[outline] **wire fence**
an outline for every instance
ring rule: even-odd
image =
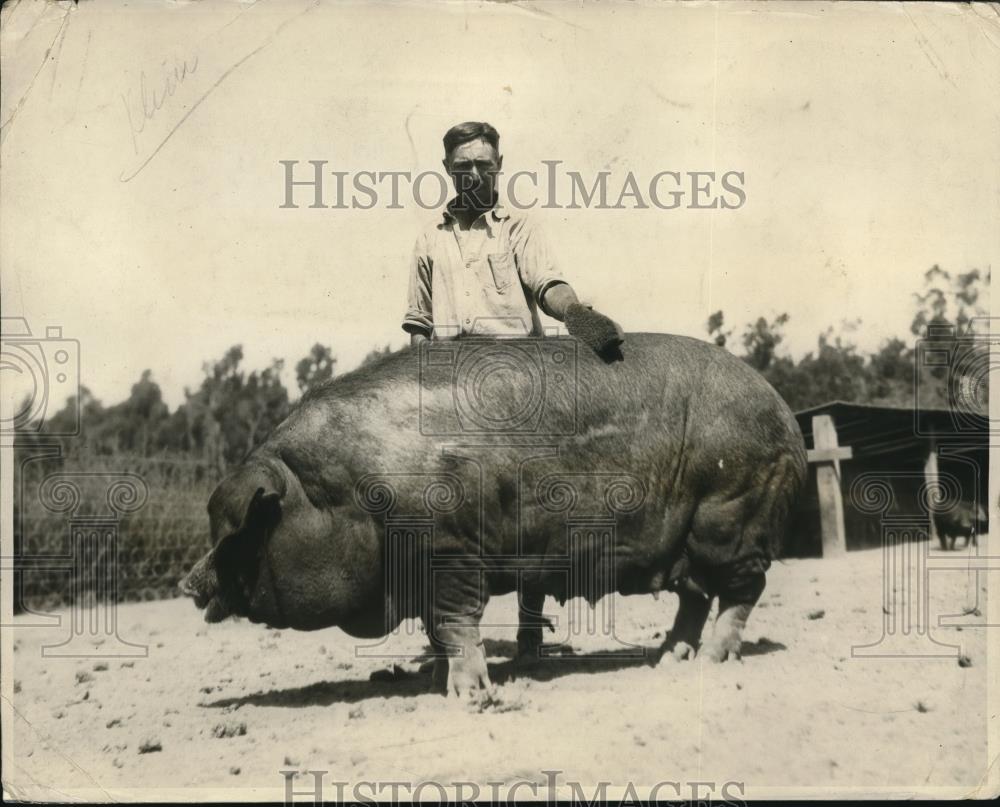
[[[82,597],[93,597],[95,588],[116,601],[142,601],[178,596],[178,582],[210,547],[206,504],[220,472],[207,463],[172,457],[139,457],[127,455],[56,457],[42,455],[17,457],[14,482],[14,576],[15,610],[38,610],[69,604]]]

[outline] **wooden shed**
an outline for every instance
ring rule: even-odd
[[[912,520],[915,525],[926,524],[926,535],[934,536],[934,509],[985,511],[988,496],[989,424],[987,416],[943,409],[920,409],[833,401],[795,413],[809,452],[809,482],[785,540],[785,557],[829,555],[855,549],[880,546],[885,518]]]

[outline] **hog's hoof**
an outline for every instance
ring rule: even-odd
[[[429,678],[428,687],[428,692],[433,693],[446,695],[448,692],[448,662],[446,657],[442,657],[432,658],[425,661],[420,664],[417,670],[418,676],[424,676]]]
[[[517,633],[517,654],[514,662],[519,665],[529,665],[537,663],[542,659],[543,637],[543,627],[547,628],[549,632],[555,632],[555,625],[551,619],[542,616],[542,624],[530,627],[522,627]]]
[[[515,675],[520,671],[525,672],[533,670],[542,663],[542,659],[537,650],[531,653],[520,654],[512,660],[512,668]]]
[[[542,657],[541,654],[543,645],[539,636],[539,641],[525,642],[518,641],[517,653],[514,659],[515,666],[520,667],[530,667],[539,663]]]
[[[431,681],[431,691],[443,694],[448,694],[449,667],[447,658],[443,657],[439,657],[420,666],[430,665]]]
[[[696,648],[687,642],[681,641],[677,641],[667,646],[661,657],[661,661],[678,662],[686,660],[693,660],[697,654]]]
[[[488,674],[485,654],[481,645],[471,648],[466,648],[466,656],[453,656],[447,659],[448,668],[446,692],[447,696],[463,700],[471,700],[485,693],[492,696],[495,692],[495,688],[491,682]]]
[[[735,637],[729,636],[722,639],[712,639],[705,643],[700,654],[703,659],[713,662],[719,663],[727,661],[741,661],[741,641],[739,637]]]

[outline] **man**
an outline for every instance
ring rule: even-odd
[[[580,303],[574,291],[558,271],[540,227],[522,212],[506,208],[500,200],[495,186],[502,166],[498,132],[486,122],[467,122],[452,127],[443,138],[445,156],[443,163],[457,192],[438,220],[417,239],[410,279],[407,311],[402,324],[414,347],[429,339],[446,339],[470,335],[508,337],[543,336],[538,309],[564,323],[569,333],[589,346],[606,361],[621,359],[622,330],[610,319]],[[537,659],[542,640],[542,626],[551,623],[541,614],[545,595],[524,590],[519,591],[520,625],[517,638],[520,659],[528,661]]]
[[[537,309],[566,324],[567,330],[608,361],[621,357],[622,331],[612,320],[584,305],[557,269],[540,228],[524,212],[506,208],[500,200],[495,185],[502,166],[498,132],[486,122],[466,122],[452,127],[443,138],[445,156],[443,163],[457,191],[440,218],[417,239],[409,287],[408,309],[401,327],[410,334],[412,346],[428,339],[454,338],[472,334],[491,336],[543,336]]]

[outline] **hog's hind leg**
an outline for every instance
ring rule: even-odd
[[[706,642],[702,650],[703,657],[711,661],[739,660],[741,656],[742,635],[749,617],[765,586],[765,576],[762,571],[744,576],[736,582],[730,582],[728,586],[719,593],[719,612],[715,622],[713,634]]]
[[[708,565],[704,570],[709,594],[719,597],[719,606],[712,636],[702,645],[701,656],[710,661],[740,659],[743,633],[748,619],[765,588],[765,574],[773,557],[779,554],[789,513],[804,479],[804,459],[789,451],[772,462],[763,464],[748,478],[734,477],[730,486],[722,489],[700,505],[694,520],[693,535],[705,537],[704,554],[731,560]]]

